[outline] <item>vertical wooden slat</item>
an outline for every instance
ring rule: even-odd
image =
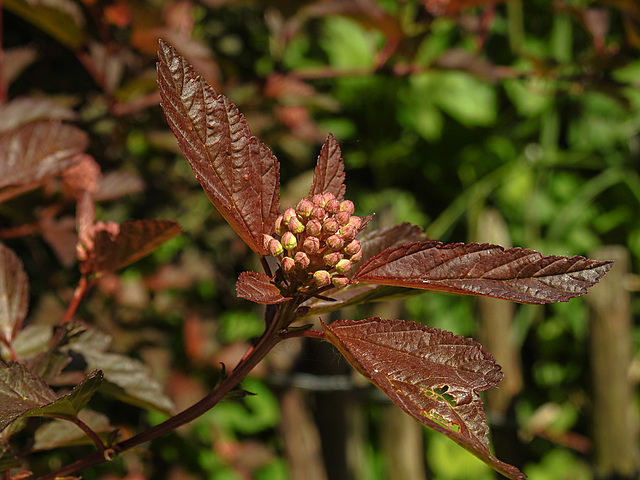
[[[615,264],[608,274],[600,283],[592,288],[586,299],[591,307],[590,334],[591,369],[593,389],[592,408],[592,418],[594,449],[594,461],[599,478],[638,479],[638,421],[633,409],[633,388],[629,376],[629,370],[632,358],[632,324],[629,292],[625,287],[625,281],[629,274],[630,260],[628,251],[623,246],[605,246],[591,253],[591,258],[615,260]]]

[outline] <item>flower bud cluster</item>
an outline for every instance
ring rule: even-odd
[[[314,285],[321,287],[332,285],[339,288],[349,284],[348,274],[352,268],[362,257],[362,246],[355,238],[362,225],[361,217],[354,216],[354,203],[348,200],[340,201],[331,193],[316,194],[310,199],[304,198],[298,202],[296,208],[289,208],[275,220],[275,236],[264,235],[264,246],[270,255],[279,259],[281,268],[287,279],[301,287]]]

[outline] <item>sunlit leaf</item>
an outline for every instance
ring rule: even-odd
[[[273,284],[268,276],[262,273],[250,271],[241,273],[236,284],[236,292],[238,297],[254,302],[264,304],[276,304],[292,299],[289,297],[284,297],[278,288]]]
[[[334,137],[329,133],[327,138],[321,149],[314,172],[313,181],[309,193],[309,199],[317,194],[322,194],[326,192],[333,193],[338,200],[343,200],[346,191],[344,166],[344,162],[341,156],[341,151],[338,143]]]
[[[502,378],[500,368],[490,353],[485,351],[474,340],[412,322],[371,318],[363,321],[341,321],[323,326],[327,340],[334,344],[351,364],[406,412],[424,425],[447,436],[498,471],[513,479],[525,478],[517,468],[497,460],[489,451],[488,428],[479,393],[497,384]]]
[[[574,297],[587,293],[587,289],[599,281],[611,267],[611,262],[591,260],[583,257],[545,256],[535,251],[517,248],[506,249],[496,245],[471,243],[467,244],[460,243],[445,245],[436,241],[429,240],[387,249],[361,265],[352,281],[379,284],[401,286],[426,290],[434,290],[462,294],[486,296],[536,304],[567,301]]]
[[[162,100],[162,106],[169,124],[185,157],[190,164],[208,197],[221,214],[253,251],[263,255],[267,253],[263,243],[263,235],[272,233],[275,220],[280,211],[279,188],[279,162],[267,147],[256,137],[252,135],[244,117],[226,97],[220,95],[202,78],[196,74],[192,66],[170,46],[161,41],[159,53],[158,74],[158,85]]]
[[[29,297],[29,286],[27,277],[20,260],[12,250],[0,243],[0,341],[10,344],[20,330],[27,313]]]
[[[83,131],[69,125],[63,124],[57,121],[42,121],[30,123],[0,134],[0,188],[10,185],[20,185],[35,182],[60,172],[79,161],[78,155],[84,151],[88,144],[88,137]]]

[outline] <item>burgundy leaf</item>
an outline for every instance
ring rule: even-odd
[[[239,298],[245,299],[256,303],[267,304],[275,304],[284,302],[290,300],[292,297],[285,297],[281,294],[279,289],[273,284],[268,276],[262,273],[251,271],[241,273],[236,284],[236,291]]]
[[[426,426],[447,436],[501,473],[512,479],[525,478],[517,468],[496,459],[489,451],[488,428],[479,393],[497,384],[503,376],[492,355],[473,340],[434,328],[427,328],[419,323],[371,318],[360,321],[341,321],[323,326],[327,340],[334,344],[351,364],[407,413]]]
[[[22,185],[39,181],[49,176],[57,174],[75,163],[79,160],[78,154],[82,153],[88,145],[88,137],[84,132],[72,126],[63,124],[58,121],[42,121],[31,123],[0,134],[0,188],[12,185]]]
[[[317,194],[321,194],[327,192],[333,193],[338,200],[343,200],[346,191],[344,166],[344,162],[341,156],[341,151],[338,143],[331,133],[329,133],[318,157],[314,173],[313,181],[309,193],[309,199]]]
[[[132,172],[120,171],[107,172],[100,178],[98,190],[93,196],[94,200],[98,202],[116,199],[128,195],[141,192],[145,189],[145,185],[142,179],[136,174]]]
[[[587,293],[587,289],[598,282],[611,267],[612,262],[591,260],[583,257],[545,256],[535,251],[518,248],[505,249],[496,245],[471,243],[467,244],[460,243],[445,245],[432,239],[387,249],[364,263],[354,275],[353,282],[359,282],[392,285],[462,294],[487,296],[520,302],[538,304],[567,301],[574,297]]]
[[[263,255],[267,254],[263,244],[263,234],[273,234],[275,220],[280,211],[279,188],[279,164],[272,152],[251,133],[244,117],[226,97],[220,95],[201,77],[196,74],[192,66],[170,46],[161,41],[159,50],[158,83],[165,115],[182,151],[210,200],[222,215],[253,251]]]
[[[3,343],[10,344],[20,330],[27,313],[29,296],[29,290],[28,279],[20,260],[12,250],[0,243],[0,339]]]
[[[179,234],[181,230],[177,222],[162,220],[136,220],[119,224],[111,222],[107,224],[97,223],[94,228],[93,245],[85,245],[87,258],[82,262],[82,271],[86,274],[101,274],[118,270],[130,264],[146,255],[168,240]]]
[[[14,99],[7,103],[0,106],[0,131],[4,132],[33,121],[54,119],[65,120],[74,120],[77,116],[75,112],[71,109],[52,98],[42,96],[40,97],[23,97]],[[35,57],[28,48],[22,50],[21,54],[26,55],[25,61]],[[5,75],[7,72],[7,62],[9,55],[5,51]]]
[[[424,239],[424,234],[421,228],[407,222],[376,230],[367,234],[361,239],[361,243],[363,251],[362,258],[365,261],[374,256],[380,253],[387,248],[418,241]]]

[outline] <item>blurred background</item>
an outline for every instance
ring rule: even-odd
[[[113,336],[112,349],[146,361],[178,409],[188,407],[216,385],[223,362],[230,370],[263,327],[263,308],[235,298],[235,280],[241,271],[260,268],[252,254],[212,207],[183,158],[159,108],[154,69],[158,37],[173,45],[215,89],[236,103],[255,133],[281,160],[282,206],[294,206],[307,191],[319,149],[329,131],[340,141],[347,172],[347,197],[355,202],[357,215],[377,214],[372,224],[379,227],[406,221],[421,226],[429,237],[448,243],[475,241],[531,248],[549,254],[615,259],[614,269],[588,297],[557,305],[535,306],[433,293],[340,311],[324,319],[382,317],[412,320],[478,339],[501,363],[507,378],[484,397],[496,456],[521,468],[532,480],[638,479],[639,344],[640,184],[640,4],[633,0],[568,1],[396,0],[237,1],[229,0],[2,0],[0,108],[30,108],[33,118],[63,118],[89,132],[91,152],[118,193],[99,202],[98,219],[119,221],[142,218],[177,219],[185,233],[118,275],[105,277],[80,307],[79,316]],[[282,343],[242,386],[256,396],[225,402],[188,426],[81,475],[87,479],[254,480],[492,479],[494,472],[443,436],[426,431],[351,370],[327,344],[298,340]],[[56,200],[40,189],[0,205],[0,237],[21,255],[31,282],[30,322],[47,324],[59,320],[78,277],[72,258],[65,257],[40,235],[10,238],[1,231],[29,222]],[[108,415],[126,436],[167,418],[164,413],[116,404],[98,395],[91,406]],[[90,450],[80,447],[41,453],[32,468],[47,471]],[[54,215],[56,223],[74,213],[71,205]]]

